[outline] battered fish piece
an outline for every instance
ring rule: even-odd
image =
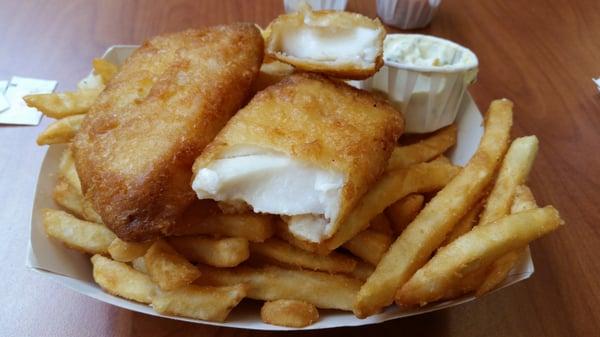
[[[190,185],[192,162],[247,99],[248,94],[262,62],[264,45],[262,36],[253,24],[235,24],[161,35],[147,41],[128,58],[120,71],[108,84],[91,108],[73,144],[76,167],[81,180],[83,191],[103,220],[121,239],[131,241],[144,241],[169,232],[176,219],[195,198]]]
[[[272,22],[264,32],[267,55],[280,61],[288,63],[301,70],[328,74],[332,76],[347,79],[365,79],[376,73],[383,65],[383,44],[386,33],[385,28],[377,18],[373,20],[365,16],[355,13],[335,11],[314,11],[305,4],[298,12],[281,15]]]
[[[192,186],[199,198],[236,203],[245,202],[258,212],[281,215],[294,235],[313,242],[321,242],[334,234],[346,216],[360,198],[382,173],[393,148],[403,129],[403,117],[390,104],[368,92],[353,88],[341,81],[329,79],[321,75],[304,73],[293,75],[258,93],[249,104],[237,113],[194,163],[194,178]]]

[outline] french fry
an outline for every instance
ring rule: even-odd
[[[261,318],[263,322],[274,325],[299,328],[309,326],[318,320],[319,316],[318,310],[313,304],[302,301],[282,299],[281,300],[269,301],[265,302],[261,309]]]
[[[42,220],[46,233],[51,237],[61,242],[71,248],[90,254],[107,254],[109,245],[117,237],[109,229],[102,225],[78,219],[70,214],[63,211],[51,209],[42,209]]]
[[[530,171],[536,156],[538,149],[538,139],[534,136],[528,136],[515,139],[509,148],[503,161],[493,188],[488,197],[483,211],[480,218],[479,225],[485,225],[494,221],[510,213],[511,206],[517,186],[524,184]]]
[[[217,287],[190,285],[170,291],[159,291],[157,295],[153,297],[152,306],[157,312],[164,314],[173,315],[211,321],[222,322],[226,319],[232,309],[246,296],[247,286],[242,284],[231,286]]]
[[[131,266],[136,270],[145,274],[148,274],[148,271],[145,265],[145,260],[143,256],[142,256],[135,259],[131,262]]]
[[[505,280],[508,274],[525,253],[527,247],[522,247],[504,255],[494,262],[486,269],[487,273],[484,279],[479,285],[476,291],[476,296],[482,296],[497,287],[501,282]],[[534,209],[538,207],[535,199],[530,189],[524,185],[520,185],[516,187],[514,199],[511,208],[511,213],[514,214],[527,210]]]
[[[38,110],[50,118],[61,119],[72,116],[86,113],[104,88],[102,87],[95,89],[87,89],[70,92],[60,93],[36,94],[24,96],[23,99],[29,107],[32,107]]]
[[[203,201],[199,201],[188,208],[174,230],[173,235],[179,236],[194,235],[207,235],[245,238],[249,241],[254,242],[262,242],[271,237],[274,233],[273,217],[268,215],[247,213],[245,214],[223,214],[214,203]]]
[[[412,165],[428,161],[442,154],[456,143],[457,135],[457,126],[453,124],[438,131],[428,138],[414,144],[403,146],[397,146],[394,150],[388,162],[387,170],[392,170],[402,168],[406,168]]]
[[[148,275],[144,274],[121,262],[115,261],[100,255],[95,255],[90,258],[93,266],[93,277],[96,283],[109,293],[117,296],[143,303],[151,303],[157,291],[157,288]]]
[[[468,232],[477,224],[479,215],[480,214],[484,204],[483,199],[473,206],[459,221],[449,233],[444,241],[441,246],[445,246],[453,241],[457,238]]]
[[[173,237],[168,239],[169,244],[178,252],[191,262],[199,262],[217,267],[233,267],[238,265],[249,258],[249,247],[248,240],[243,238],[213,238],[198,236],[190,236],[186,237]]]
[[[113,259],[120,262],[130,262],[140,257],[144,256],[146,252],[152,244],[151,242],[145,242],[140,243],[134,242],[127,242],[120,239],[116,237],[111,243],[108,248],[108,252]]]
[[[369,229],[391,236],[394,234],[390,220],[388,218],[385,213],[381,213],[371,220],[369,227]]]
[[[38,135],[37,142],[38,145],[47,145],[65,143],[70,142],[78,131],[85,116],[83,115],[75,115],[67,117],[58,120],[49,125],[44,131]]]
[[[89,221],[99,223],[103,223],[103,221],[100,215],[94,210],[90,200],[88,198],[84,197],[83,196],[82,204],[83,218]]]
[[[332,252],[328,255],[324,256],[313,253],[300,249],[278,239],[272,238],[262,243],[251,243],[250,248],[251,254],[260,258],[274,263],[281,264],[332,273],[351,273],[354,269],[356,265],[356,261],[350,257],[336,252]]]
[[[468,211],[479,198],[481,193],[492,179],[494,172],[507,148],[512,121],[512,102],[505,100],[495,100],[490,106],[485,126],[485,131],[480,146],[469,162],[424,208],[395,241],[377,266],[375,271],[363,285],[356,299],[353,310],[356,316],[361,318],[374,314],[393,301],[395,292],[421,267],[425,264],[433,252],[438,248],[452,228]]]
[[[424,196],[421,194],[411,194],[399,200],[388,206],[385,212],[392,224],[392,228],[397,235],[399,235],[417,215],[422,209],[424,201]]]
[[[352,277],[362,281],[366,281],[370,275],[374,272],[375,268],[374,266],[370,264],[365,262],[359,261],[356,266],[355,268],[350,274]]]
[[[58,176],[57,183],[54,188],[52,197],[57,204],[71,213],[79,217],[83,218],[83,198],[78,192],[78,191],[69,184],[63,176]]]
[[[92,62],[93,68],[95,73],[99,75],[102,79],[103,84],[107,84],[111,80],[118,71],[118,67],[110,62],[104,59],[99,58],[95,58]]]
[[[354,237],[343,245],[343,247],[350,251],[354,255],[360,258],[364,261],[375,265],[379,262],[393,241],[392,237],[383,233],[368,229],[367,229]]]
[[[77,172],[75,166],[71,148],[69,146],[63,153],[60,159],[59,164],[59,176],[62,176],[68,184],[72,186],[80,195],[83,195],[80,180]]]
[[[162,290],[173,290],[187,285],[191,283],[200,276],[200,271],[163,240],[159,239],[150,247],[144,256],[145,265],[152,280],[157,283]]]
[[[280,299],[290,299],[304,301],[311,303],[320,308],[347,310],[351,310],[353,301],[361,285],[361,281],[346,276],[305,270],[289,270],[273,266],[269,266],[262,268],[253,268],[242,266],[227,269],[204,266],[199,266],[203,276],[197,282],[208,285],[223,286],[245,283],[249,285],[247,297],[255,299],[268,301]]]
[[[458,172],[459,168],[449,164],[436,161],[431,161],[433,162],[417,164],[405,169],[394,170],[386,173],[361,199],[337,232],[328,240],[324,244],[325,248],[331,251],[337,248],[368,227],[369,221],[382,212],[390,205],[395,202],[412,193],[423,193],[438,190],[447,184]]]
[[[528,243],[556,229],[563,223],[557,211],[551,205],[544,208],[533,209],[507,216],[484,226],[477,226],[472,230],[439,250],[429,262],[415,273],[400,289],[395,296],[397,304],[403,306],[422,305],[438,300],[443,297],[447,290],[463,276],[477,269],[490,263],[504,254],[513,250],[524,246]]]

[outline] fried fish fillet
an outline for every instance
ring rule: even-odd
[[[360,198],[382,173],[393,148],[403,129],[403,117],[390,104],[368,92],[353,88],[340,81],[329,79],[321,75],[304,73],[293,75],[260,92],[228,122],[226,126],[198,158],[194,164],[195,177],[192,186],[199,198],[228,202],[246,202],[257,212],[281,215],[294,235],[313,242],[320,242],[333,235],[349,212]]]
[[[251,24],[235,24],[161,35],[148,40],[128,58],[120,71],[110,82],[91,108],[73,144],[76,165],[84,192],[104,221],[121,239],[132,241],[146,240],[169,232],[176,219],[194,199],[194,193],[189,186],[193,161],[245,101],[262,62],[264,44],[260,32]]]

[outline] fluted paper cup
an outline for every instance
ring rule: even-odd
[[[377,0],[377,13],[380,18],[386,24],[403,29],[413,29],[425,27],[430,23],[436,12],[440,4],[441,0]]]
[[[334,10],[341,11],[345,10],[347,4],[347,0],[284,0],[284,6],[286,13],[293,12],[297,11],[301,3],[305,2],[312,7],[313,10]]]
[[[451,60],[456,60],[456,64],[450,64],[439,66],[430,66],[396,62],[389,59],[384,48],[384,55],[385,65],[372,77],[360,84],[361,88],[385,93],[393,105],[403,112],[405,119],[405,133],[424,133],[431,132],[451,124],[456,118],[458,110],[467,88],[475,80],[478,67],[478,61],[474,53],[468,49],[450,41],[439,38],[417,34],[388,34],[387,39],[398,37],[425,39],[430,43],[441,44],[448,50],[448,55],[452,55]]]

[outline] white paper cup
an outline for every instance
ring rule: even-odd
[[[430,23],[436,12],[440,4],[441,0],[377,0],[377,13],[383,22],[389,25],[404,29],[413,29],[425,27]]]
[[[301,3],[305,2],[312,7],[313,10],[334,10],[341,11],[345,10],[347,4],[347,0],[284,0],[284,6],[286,13],[293,12],[297,11]]]
[[[451,124],[456,118],[459,107],[468,86],[475,81],[478,67],[478,60],[474,53],[468,49],[450,41],[439,38],[417,34],[388,34],[387,39],[396,36],[411,38],[425,39],[432,43],[443,45],[452,56],[451,60],[456,60],[456,64],[449,64],[441,66],[430,66],[390,61],[384,48],[384,55],[385,65],[372,77],[359,84],[361,88],[385,93],[393,105],[403,112],[405,119],[405,133],[424,133],[431,132]]]

